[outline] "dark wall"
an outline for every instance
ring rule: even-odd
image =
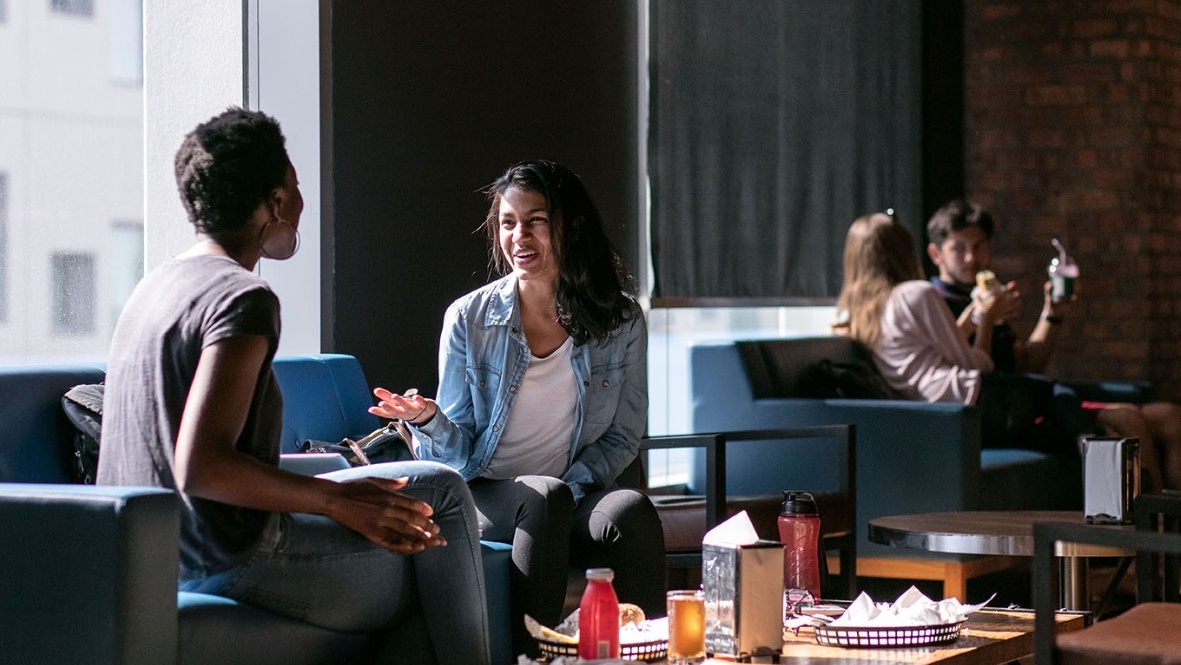
[[[923,128],[921,159],[922,165],[922,215],[915,221],[921,247],[921,260],[928,275],[939,272],[924,250],[927,243],[926,223],[937,210],[952,199],[964,196],[964,55],[963,0],[923,0],[922,90]]]
[[[1081,267],[1078,297],[1059,329],[1054,355],[1046,373],[1052,377],[1087,381],[1143,377],[1154,381],[1159,399],[1181,400],[1181,178],[1181,116],[1178,93],[1181,88],[1180,3],[1053,3],[971,0],[964,3],[965,49],[965,179],[968,196],[991,210],[997,226],[993,242],[993,269],[1002,280],[1016,280],[1024,296],[1018,332],[1028,331],[1038,315],[1047,262],[1056,254],[1050,240],[1058,238]]]
[[[963,0],[923,0],[922,93],[923,107],[922,174],[923,185],[922,218],[917,225],[925,229],[925,224],[934,212],[951,199],[964,196],[964,59]]]
[[[489,3],[466,0],[362,2],[355,0],[324,0],[321,6],[325,189],[324,350],[357,355],[371,383],[400,391],[414,386],[433,396],[437,383],[437,350],[442,314],[451,301],[488,280],[486,242],[476,231],[488,208],[479,190],[511,164],[524,159],[545,158],[562,161],[582,176],[610,228],[609,232],[633,271],[638,269],[639,187],[637,17],[635,0],[587,3],[538,0]]]

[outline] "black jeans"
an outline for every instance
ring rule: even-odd
[[[638,604],[648,616],[664,616],[665,555],[662,526],[653,504],[641,491],[619,488],[589,493],[576,508],[570,490],[560,479],[543,476],[520,476],[511,480],[474,479],[469,484],[477,509],[482,539],[512,544],[513,571],[511,593],[514,652],[536,655],[537,645],[525,630],[522,617],[526,612],[544,625],[554,627],[561,619],[570,568],[611,567],[615,574],[613,585],[620,601]]]
[[[1039,375],[990,372],[982,375],[981,391],[976,404],[981,409],[982,429],[982,448],[1023,448],[1058,454],[1078,451],[1079,436],[1094,432],[1094,422],[1081,407],[1081,400],[1073,390],[1062,384],[1055,383]]]

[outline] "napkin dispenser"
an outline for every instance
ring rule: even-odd
[[[1140,462],[1138,438],[1087,438],[1083,443],[1084,495],[1084,515],[1087,523],[1113,524],[1124,524],[1133,522],[1133,504],[1140,491]]]
[[[783,611],[784,547],[778,541],[758,540],[748,544],[703,544],[703,588],[705,600],[705,644],[707,653],[736,659],[764,655],[779,655],[783,646]]]

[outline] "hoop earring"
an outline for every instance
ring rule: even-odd
[[[288,221],[276,216],[273,220],[267,222],[260,231],[259,241],[262,256],[274,260],[286,260],[292,257],[298,250],[300,243],[300,237],[298,229]]]

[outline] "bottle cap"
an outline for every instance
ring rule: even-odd
[[[816,503],[812,494],[808,492],[796,491],[783,491],[784,497],[781,514],[818,514]]]
[[[613,581],[614,575],[613,569],[609,568],[591,568],[586,571],[586,580],[603,581]]]

